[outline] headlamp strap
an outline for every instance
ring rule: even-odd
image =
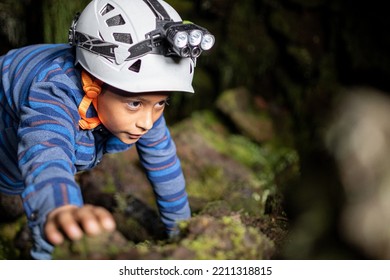
[[[83,89],[85,94],[80,104],[79,103],[78,111],[81,118],[79,121],[80,128],[85,129],[92,129],[96,127],[101,124],[100,118],[96,117],[88,118],[86,115],[89,108],[92,103],[97,111],[97,97],[101,92],[101,86],[103,82],[97,79],[93,79],[85,70],[82,70],[81,74]]]
[[[75,34],[76,40],[75,44],[79,47],[101,56],[103,56],[109,59],[116,59],[115,49],[119,47],[118,45],[105,42],[97,38],[76,31]],[[129,56],[124,59],[126,61],[130,60],[152,53],[164,55],[164,51],[166,48],[161,47],[164,43],[161,39],[159,40],[146,39],[128,49]]]
[[[144,0],[144,1],[151,9],[155,14],[158,19],[165,21],[172,21],[171,17],[169,15],[163,6],[156,0]]]

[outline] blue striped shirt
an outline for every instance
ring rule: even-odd
[[[9,194],[17,194],[21,195],[30,227],[39,227],[39,231],[35,229],[37,239],[42,238],[42,229],[47,214],[55,208],[68,204],[83,205],[82,195],[74,177],[76,172],[93,168],[98,164],[105,153],[118,153],[133,147],[122,142],[110,133],[103,136],[97,135],[95,130],[81,130],[78,125],[79,118],[78,107],[84,95],[81,85],[80,70],[75,67],[73,49],[65,44],[30,46],[11,51],[0,57],[0,181],[0,191]],[[185,182],[175,146],[162,115],[155,123],[152,129],[135,144],[142,164],[154,190],[161,218],[168,231],[172,231],[177,221],[189,218],[190,213],[185,186]],[[92,106],[87,113],[88,117],[97,116]]]

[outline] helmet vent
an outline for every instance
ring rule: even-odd
[[[127,33],[113,33],[114,39],[118,42],[126,43],[128,44],[132,44],[133,42],[131,34]]]
[[[141,66],[141,61],[139,58],[137,61],[132,64],[129,68],[129,70],[133,71],[134,72],[139,73]]]
[[[108,4],[101,10],[101,15],[103,16],[111,11],[115,9],[112,5]]]
[[[106,20],[106,22],[109,27],[114,26],[124,25],[125,23],[125,21],[121,15],[117,15],[113,17]]]

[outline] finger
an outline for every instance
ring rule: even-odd
[[[51,243],[54,245],[58,245],[64,242],[64,238],[63,234],[59,231],[55,223],[51,220],[46,223],[44,230],[46,239]]]
[[[56,223],[57,227],[61,229],[69,239],[74,240],[78,240],[82,238],[83,234],[83,232],[79,225],[75,216],[75,212],[79,209],[75,209],[74,211],[67,211],[59,213],[58,214],[56,218]]]
[[[114,230],[116,227],[116,225],[112,215],[109,211],[104,208],[100,207],[95,207],[94,212],[100,224],[103,229],[110,232]]]
[[[82,227],[86,234],[93,236],[100,234],[102,230],[102,228],[97,217],[96,216],[94,212],[94,207],[90,206],[85,206],[77,210],[77,218]]]

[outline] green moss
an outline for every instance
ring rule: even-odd
[[[26,223],[26,219],[27,218],[23,217],[11,223],[1,224],[0,225],[0,260],[13,259],[17,259],[21,257],[20,252],[19,250],[15,248],[14,243],[15,238],[17,235],[21,230]]]
[[[105,179],[105,183],[103,187],[102,188],[102,192],[109,194],[115,194],[117,190],[114,177],[108,174],[106,174]]]
[[[227,183],[224,177],[224,172],[222,168],[214,165],[210,165],[202,170],[199,177],[195,180],[189,181],[187,186],[188,192],[191,197],[206,198],[211,201],[221,199],[221,198],[227,187]]]
[[[233,158],[242,164],[254,171],[256,182],[253,182],[255,186],[260,185],[269,188],[273,188],[276,183],[275,181],[279,173],[292,166],[295,172],[298,172],[299,158],[297,151],[291,148],[282,146],[276,143],[271,142],[261,145],[254,143],[246,137],[241,135],[229,134],[223,130],[215,115],[208,111],[194,114],[192,119],[195,129],[205,137],[209,144],[219,152],[225,155]],[[221,173],[214,173],[213,175],[219,175],[214,183],[222,183]]]
[[[121,193],[118,192],[114,194],[114,197],[116,204],[117,211],[120,213],[124,213],[126,211],[127,205],[127,200],[126,196],[121,194]]]
[[[73,241],[66,240],[61,246],[56,246],[53,255],[53,259],[110,259],[115,258],[116,255],[130,250],[134,247],[134,243],[123,241],[118,241],[115,233],[103,233],[103,234],[93,237],[84,236],[81,240],[77,241]]]
[[[204,236],[202,236],[195,240],[184,240],[182,243],[183,246],[189,249],[194,252],[195,252],[196,256],[196,259],[200,260],[215,259],[224,260],[222,259],[227,259],[225,255],[227,253],[223,253],[219,251],[214,252],[221,242],[218,238],[212,237],[212,238]]]
[[[184,239],[180,242],[180,245],[195,253],[197,259],[203,260],[212,259],[220,260],[231,259],[262,259],[264,250],[268,246],[272,246],[271,242],[266,237],[261,235],[258,231],[252,228],[245,227],[236,216],[225,216],[219,219],[209,218],[211,217],[203,216],[194,219],[185,225],[189,231],[188,238]],[[199,228],[203,228],[204,231],[197,235],[191,237],[191,231],[199,231]]]
[[[223,225],[231,228],[231,239],[233,243],[234,246],[239,247],[241,244],[242,240],[244,237],[246,230],[244,227],[240,226],[241,224],[236,221],[233,217],[229,216],[226,216],[222,218],[222,223]]]

